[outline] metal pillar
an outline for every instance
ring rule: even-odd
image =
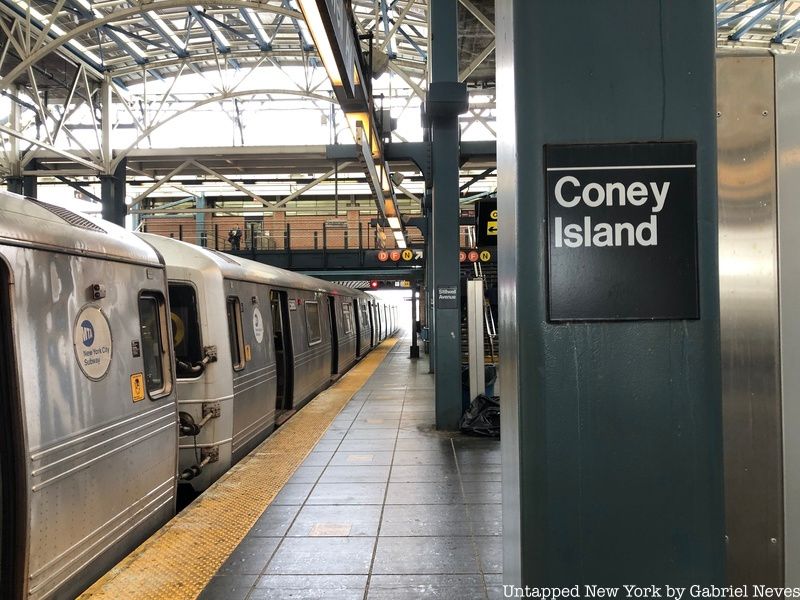
[[[34,175],[24,175],[22,178],[22,194],[31,198],[38,198],[38,177]],[[29,164],[29,168],[34,170],[38,168],[38,159],[33,159]]]
[[[431,224],[433,255],[429,263],[433,268],[432,292],[435,299],[433,340],[434,344],[433,354],[435,386],[436,424],[439,430],[457,430],[462,411],[460,394],[453,392],[461,389],[460,322],[459,215],[459,137],[458,114],[467,110],[467,95],[465,86],[458,82],[458,48],[457,44],[458,0],[438,0],[429,4],[430,50],[430,83],[425,105],[426,116],[430,121],[433,185]]]
[[[101,188],[102,212],[102,218],[123,227],[125,226],[125,218],[127,214],[127,207],[125,203],[126,183],[126,160],[122,160],[115,170],[113,174],[100,174]]]
[[[434,344],[435,316],[434,312],[432,288],[433,284],[433,263],[434,245],[433,240],[434,232],[431,223],[432,219],[431,214],[431,198],[432,194],[431,190],[426,189],[423,198],[423,207],[425,211],[426,219],[427,223],[425,241],[425,293],[423,299],[425,307],[427,334],[427,340],[425,343],[429,366],[429,373],[433,373],[435,368],[434,359]]]
[[[7,176],[6,181],[7,191],[13,193],[22,195],[24,193],[23,186],[23,178],[16,176]]]
[[[411,335],[410,358],[413,359],[419,358],[420,354],[418,343],[417,328],[417,319],[418,321],[417,313],[418,287],[416,283],[412,283],[411,292],[412,292],[411,299],[411,312],[412,316]]]
[[[715,15],[713,3],[691,0],[572,2],[553,0],[498,0],[496,14],[498,113],[498,201],[504,224],[498,245],[502,400],[504,583],[529,586],[646,584],[723,585],[725,549],[721,417],[714,70]],[[697,223],[700,319],[690,320],[593,321],[553,323],[548,320],[548,256],[545,145],[669,140],[696,141]],[[609,31],[637,31],[635,36],[609,35]],[[566,39],[581,39],[581,45],[564,45]]]
[[[11,173],[6,179],[7,190],[12,193],[23,194],[23,180],[21,172],[19,145],[19,139],[14,136],[10,136],[8,157],[9,157]],[[20,107],[17,102],[12,101],[10,104],[9,126],[17,132],[20,128]],[[18,86],[12,85],[9,91],[14,97],[18,97]]]
[[[205,224],[205,212],[202,211],[207,207],[206,196],[202,193],[196,197],[196,208],[199,209],[195,214],[196,226],[196,244],[202,247],[207,247]]]

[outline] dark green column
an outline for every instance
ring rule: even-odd
[[[19,176],[8,176],[6,179],[6,183],[7,191],[13,193],[23,195],[23,177]]]
[[[499,209],[503,220],[499,251],[504,530],[504,583],[533,585],[620,584],[704,584],[724,582],[724,549],[719,336],[714,78],[715,20],[713,3],[694,0],[497,0],[497,48]],[[547,312],[546,204],[543,157],[545,144],[696,140],[700,320],[549,324]]]
[[[461,416],[460,297],[459,244],[459,135],[458,114],[466,110],[466,88],[458,82],[458,0],[438,0],[429,4],[430,50],[430,82],[425,105],[426,116],[430,121],[430,136],[433,180],[430,231],[432,235],[432,255],[427,264],[433,267],[431,291],[434,299],[433,340],[432,354],[435,385],[436,425],[439,430],[456,430]]]
[[[124,227],[127,213],[127,207],[125,203],[126,185],[126,165],[127,161],[123,159],[115,170],[113,174],[106,174],[100,175],[101,187],[102,213],[103,219]]]
[[[22,194],[31,198],[38,198],[38,177],[35,175],[25,175],[23,178],[23,186]],[[29,168],[34,169],[38,169],[38,160],[34,158],[29,165]]]

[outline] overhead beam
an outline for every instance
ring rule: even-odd
[[[340,170],[348,167],[354,163],[346,162],[331,170],[330,170],[314,180],[279,201],[270,207],[280,207],[295,199],[327,179],[334,175]]]
[[[482,12],[471,0],[459,0],[460,4],[466,8],[471,14],[493,34],[495,33],[495,27],[494,22],[485,15]]]
[[[160,179],[143,192],[135,197],[129,206],[129,210],[139,205],[141,202],[155,191],[168,182],[175,176],[182,172],[185,168],[195,161],[187,160]]]
[[[364,281],[376,279],[383,280],[422,280],[423,269],[403,268],[398,268],[388,266],[378,269],[330,269],[322,271],[316,270],[297,270],[306,275],[329,281]]]
[[[464,81],[495,51],[496,43],[493,39],[488,46],[477,56],[473,60],[472,62],[459,73],[459,81]]]
[[[0,124],[0,131],[14,137],[25,141],[39,147],[49,150],[57,155],[93,170],[96,171],[103,171],[103,166],[84,159],[69,152],[55,147],[47,143],[34,138],[4,125]]]
[[[152,2],[117,9],[101,18],[96,18],[64,32],[64,34],[53,37],[48,43],[32,52],[0,80],[0,90],[6,89],[24,73],[29,66],[39,62],[46,56],[64,47],[74,40],[104,25],[124,20],[134,16],[176,8],[186,8],[193,7],[197,4],[197,0],[156,0]],[[301,13],[295,10],[276,5],[259,4],[259,9],[295,18],[301,17]],[[253,7],[253,0],[226,0],[225,5],[235,7]],[[102,66],[84,57],[82,60],[92,67],[95,74],[99,74],[98,67],[102,69]],[[70,48],[69,51],[80,57],[80,53]],[[7,5],[9,0],[2,0]]]
[[[260,196],[254,193],[242,185],[207,167],[196,161],[192,160],[190,163],[208,174],[217,178],[260,203],[266,207],[272,206],[265,200]]]
[[[333,87],[334,93],[346,115],[351,132],[357,143],[362,148],[361,157],[378,205],[380,214],[390,219],[394,237],[399,247],[404,248],[406,243],[393,185],[388,176],[389,172],[383,151],[383,143],[377,131],[374,115],[370,73],[365,73],[362,64],[361,46],[354,34],[354,16],[350,4],[344,0],[297,0]],[[364,144],[369,148],[367,152],[363,152]]]

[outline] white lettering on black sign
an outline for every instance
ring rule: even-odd
[[[694,143],[653,143],[649,144],[612,144],[545,147],[546,167],[549,267],[549,317],[551,321],[651,319],[690,319],[699,317],[697,261],[696,208],[697,197],[696,148]]]
[[[436,299],[437,308],[442,309],[458,308],[458,286],[439,286],[438,289]]]

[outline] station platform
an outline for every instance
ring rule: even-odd
[[[204,600],[235,600],[325,598],[344,600],[440,598],[481,599],[502,597],[501,477],[500,442],[434,430],[433,378],[426,359],[409,360],[409,338],[387,340],[327,391],[317,397],[175,519],[85,593],[83,598],[200,598]]]

